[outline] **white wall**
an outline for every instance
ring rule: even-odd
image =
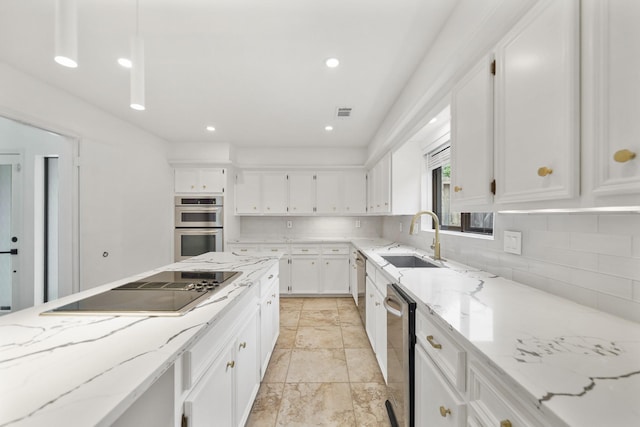
[[[167,161],[167,143],[156,137],[98,109],[87,103],[0,62],[0,115],[20,120],[79,140],[79,223],[80,233],[78,250],[80,278],[74,290],[84,289],[172,262],[171,243],[173,228],[171,213],[172,173]],[[66,244],[61,250],[71,254],[73,249]],[[133,110],[130,114],[142,114]],[[101,256],[106,250],[108,257]]]
[[[469,238],[458,235],[442,235],[442,256],[504,277],[640,323],[640,214],[555,214],[551,215],[535,214],[497,214],[495,221],[495,240]],[[422,232],[418,235],[408,236],[410,216],[384,218],[383,237],[425,249],[431,244],[434,232]],[[503,252],[503,230],[522,232],[522,256]],[[399,232],[399,222],[403,223],[403,232]]]

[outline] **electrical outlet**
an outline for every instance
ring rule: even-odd
[[[292,228],[292,221],[290,220],[289,219],[286,223],[287,228],[290,229]]]
[[[508,253],[512,253],[514,254],[521,255],[522,241],[522,233],[514,231],[504,231],[504,251]]]
[[[403,230],[403,223],[401,222],[399,222],[399,232],[402,232]]]
[[[355,220],[355,228],[359,228],[361,227],[361,223],[360,220]]]

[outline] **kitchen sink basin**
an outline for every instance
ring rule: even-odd
[[[398,268],[439,268],[439,266],[427,261],[422,258],[412,255],[390,255],[388,256],[382,256],[383,259],[387,261],[391,264]]]

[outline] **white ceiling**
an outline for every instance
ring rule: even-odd
[[[129,72],[115,63],[118,57],[129,56],[129,38],[135,30],[135,0],[78,0],[78,69],[69,69],[54,63],[54,0],[1,0],[0,5],[0,60],[171,142],[227,142],[242,147],[366,147],[407,81],[433,42],[458,0],[140,0],[140,32],[145,42],[146,88],[146,112],[129,109]],[[354,108],[350,119],[335,119],[335,109],[344,106]],[[329,69],[323,64],[327,57],[337,57],[342,62],[337,69]],[[216,132],[206,132],[206,125],[216,126]],[[335,127],[331,134],[324,130],[326,124]]]

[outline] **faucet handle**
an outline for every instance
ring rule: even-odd
[[[435,249],[436,245],[436,241],[435,238],[434,238],[430,247],[431,249]]]

